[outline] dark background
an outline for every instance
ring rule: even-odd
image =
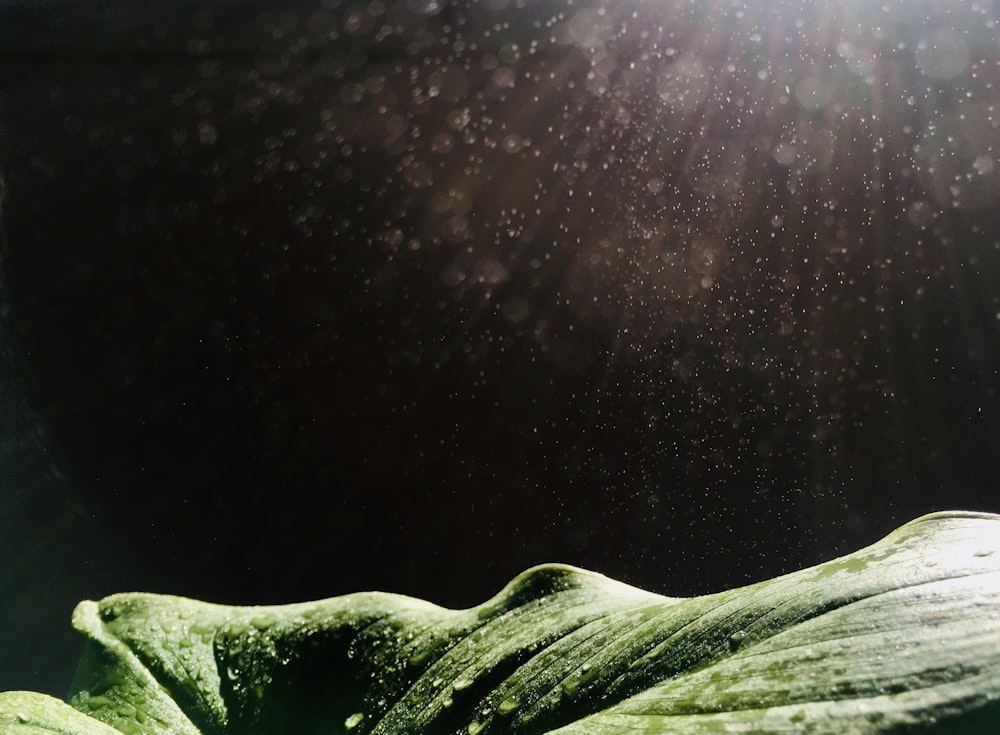
[[[526,567],[551,560],[577,564],[669,595],[699,594],[774,576],[865,545],[914,516],[946,507],[999,511],[1000,238],[998,173],[996,8],[986,3],[942,15],[929,4],[750,3],[740,11],[697,2],[568,3],[554,1],[214,2],[199,3],[0,2],[0,151],[3,180],[3,348],[0,363],[0,688],[63,692],[80,649],[68,619],[75,601],[135,588],[245,605],[290,602],[373,588],[411,594],[454,607],[478,604]]]

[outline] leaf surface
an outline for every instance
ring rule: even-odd
[[[451,610],[408,597],[383,593],[361,593],[308,603],[263,607],[229,607],[162,595],[128,593],[79,604],[73,623],[89,640],[67,705],[40,694],[0,694],[0,732],[20,734],[111,735],[118,733],[215,735],[485,733],[585,735],[740,733],[942,733],[972,735],[1000,733],[1000,515],[951,512],[921,517],[855,554],[755,585],[697,598],[665,598],[571,566],[545,565],[521,574],[493,599],[469,610]]]

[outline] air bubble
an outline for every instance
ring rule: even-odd
[[[746,638],[746,634],[742,629],[733,633],[729,638],[729,646],[731,651],[736,651],[744,642]]]
[[[511,697],[507,697],[497,706],[497,713],[503,716],[509,715],[519,708],[520,704],[517,700]]]
[[[350,730],[356,728],[363,720],[364,716],[361,712],[357,712],[352,714],[345,720],[344,725],[345,729]]]

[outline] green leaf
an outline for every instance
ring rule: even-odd
[[[840,559],[745,588],[689,599],[663,597],[568,566],[541,566],[519,575],[498,596],[470,610],[450,610],[397,594],[361,593],[316,602],[270,607],[230,607],[153,594],[123,594],[79,605],[73,623],[89,640],[67,705],[39,694],[0,694],[0,733],[96,735],[119,733],[214,735],[484,733],[587,735],[739,733],[941,733],[971,735],[1000,733],[1000,515],[952,512],[918,518],[872,546]]]
[[[120,735],[118,731],[74,709],[65,703],[47,695],[33,692],[0,692],[0,732],[4,735],[51,735],[55,733],[62,735]]]

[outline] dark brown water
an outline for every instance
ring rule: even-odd
[[[773,576],[860,546],[922,512],[957,507],[997,511],[1000,343],[996,9],[993,4],[818,2],[752,3],[385,0],[233,4],[220,1],[159,8],[57,2],[0,4],[0,152],[2,156],[5,300],[0,518],[0,688],[62,689],[78,652],[67,619],[75,600],[132,588],[224,601],[267,604],[380,588],[462,606],[481,602],[521,569],[543,561],[567,561],[669,594],[695,594]]]

